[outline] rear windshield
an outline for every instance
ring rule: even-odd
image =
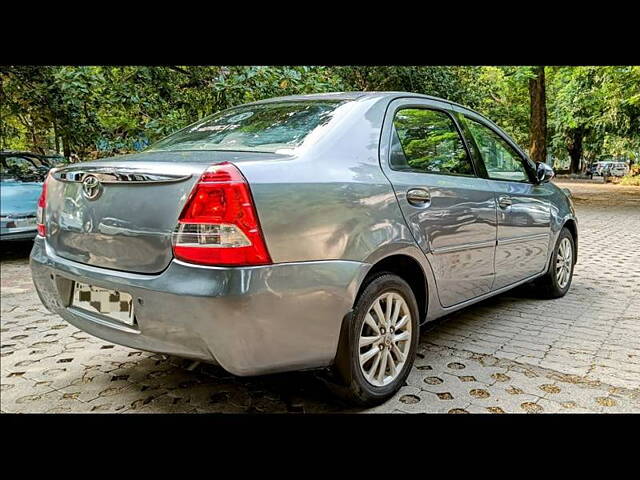
[[[42,182],[47,173],[48,167],[41,161],[34,157],[8,157],[2,156],[0,159],[0,179],[5,180],[19,180],[25,182]]]
[[[195,150],[217,150],[267,152],[271,153],[296,148],[313,132],[320,129],[330,121],[339,105],[345,101],[324,101],[301,101],[279,102],[242,106],[219,112],[177,132],[151,146],[148,151]]]

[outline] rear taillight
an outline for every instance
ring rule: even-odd
[[[210,167],[205,171],[196,185],[181,214],[173,238],[173,249],[175,257],[181,260],[199,264],[229,266],[242,266],[270,264],[271,260],[264,241],[248,183],[237,168],[232,164],[226,162]]]
[[[37,231],[39,236],[44,237],[46,236],[45,215],[46,204],[47,196],[47,186],[50,176],[50,172],[46,177],[43,186],[37,205],[36,215]]]

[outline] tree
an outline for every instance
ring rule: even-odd
[[[536,163],[541,162],[546,162],[547,156],[547,115],[546,102],[545,71],[544,66],[539,66],[534,68],[535,76],[529,79],[530,113],[530,156]]]
[[[343,85],[349,90],[364,91],[405,91],[441,97],[451,100],[460,102],[465,100],[465,82],[462,77],[462,71],[460,67],[440,66],[424,66],[420,67],[410,66],[342,66],[333,69]],[[468,70],[474,67],[464,67]]]
[[[640,142],[640,68],[636,66],[618,66],[614,67],[554,67],[550,69],[551,77],[548,83],[551,102],[550,121],[553,130],[552,143],[554,149],[559,155],[563,149],[568,152],[570,159],[570,171],[577,174],[581,165],[581,160],[592,161],[600,157],[616,155],[633,156],[637,154]]]
[[[532,75],[531,67],[479,67],[476,71],[472,70],[468,80],[467,100],[460,102],[473,108],[493,121],[508,133],[519,144],[524,146],[528,145],[530,115],[528,82]]]
[[[603,154],[637,158],[640,147],[640,67],[576,67],[408,66],[168,66],[0,66],[0,147],[32,150],[42,153],[52,151],[76,154],[85,159],[134,151],[204,116],[232,106],[269,97],[330,91],[377,90],[409,91],[437,96],[471,107],[494,121],[521,145],[530,147],[533,159],[545,160],[545,146],[559,158],[572,157],[572,171],[578,171],[580,159],[589,161]],[[548,112],[548,142],[544,141],[544,90]]]

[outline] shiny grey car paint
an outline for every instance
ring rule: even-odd
[[[85,163],[72,168],[87,173],[97,168],[181,177],[178,181],[131,185],[126,182],[104,186],[101,196],[92,202],[82,196],[82,182],[51,181],[47,212],[48,238],[36,238],[31,259],[34,281],[45,306],[73,324],[101,338],[137,348],[216,362],[234,374],[246,375],[329,366],[335,357],[342,321],[349,314],[366,274],[377,262],[395,254],[412,258],[424,272],[428,299],[423,321],[431,320],[545,274],[558,233],[567,221],[576,221],[568,196],[552,184],[528,184],[467,177],[421,174],[393,171],[388,164],[391,120],[396,109],[404,104],[435,108],[480,119],[502,135],[523,157],[527,156],[492,123],[472,112],[442,99],[399,92],[376,92],[290,97],[284,99],[334,98],[347,100],[319,137],[288,154],[209,151],[150,152]],[[199,175],[211,164],[224,161],[235,163],[249,183],[273,265],[242,268],[201,267],[172,259],[171,236],[179,215]],[[72,279],[133,294],[139,327],[132,329],[68,307]],[[501,196],[510,198],[511,206],[500,207]]]

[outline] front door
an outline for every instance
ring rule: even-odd
[[[435,275],[438,296],[442,305],[447,307],[490,292],[494,275],[494,255],[496,236],[496,209],[495,196],[489,181],[478,176],[456,122],[446,106],[437,102],[408,99],[392,101],[385,127],[387,145],[381,158],[383,170],[391,182],[408,225],[415,239],[427,257]]]
[[[480,153],[486,169],[486,174],[496,195],[498,231],[495,260],[495,281],[493,286],[494,290],[513,284],[542,272],[546,268],[550,239],[550,205],[549,196],[551,192],[544,184],[540,185],[535,182],[533,166],[504,138],[493,129],[479,120],[467,117],[465,123]]]

